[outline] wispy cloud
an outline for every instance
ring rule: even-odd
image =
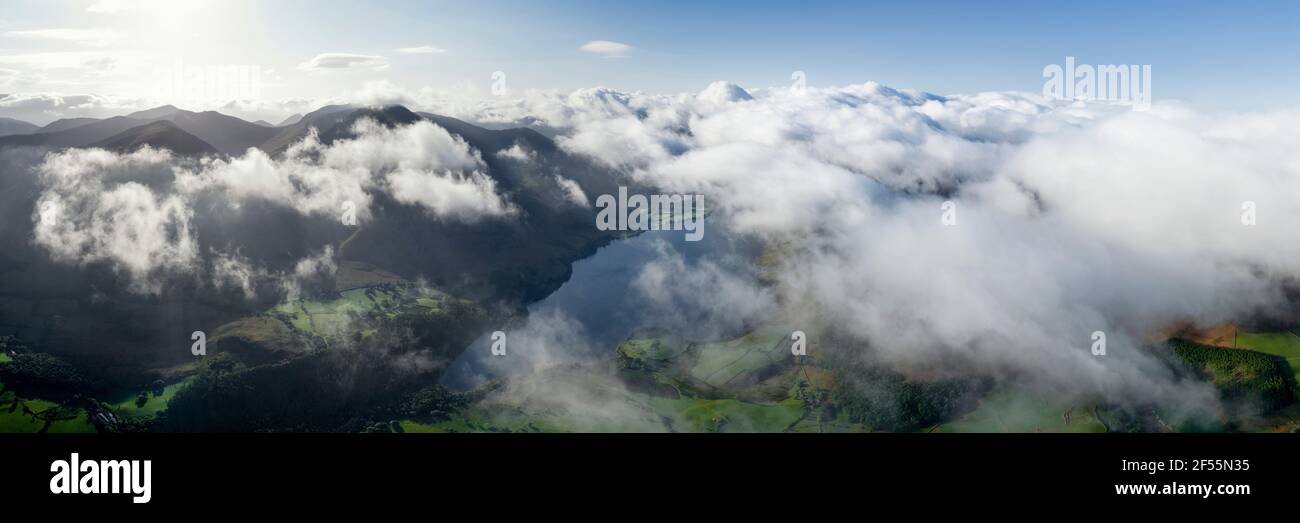
[[[395,49],[395,52],[403,54],[438,54],[447,53],[446,49],[426,45],[426,46],[411,47],[399,48]]]
[[[620,57],[624,56],[634,48],[630,45],[614,41],[602,40],[594,40],[586,43],[578,48],[582,51],[597,54],[609,57]]]
[[[380,56],[344,53],[322,53],[309,60],[298,65],[298,69],[309,71],[339,70],[368,68],[374,70],[383,70],[389,67],[387,60]]]
[[[85,45],[100,47],[109,45],[125,37],[126,33],[118,30],[101,28],[86,29],[64,28],[41,29],[4,32],[5,37],[16,38],[70,42]]]

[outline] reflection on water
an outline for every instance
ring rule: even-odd
[[[745,242],[732,241],[715,226],[701,242],[686,242],[681,231],[651,231],[607,245],[588,258],[575,262],[571,278],[552,294],[528,307],[529,317],[521,326],[507,329],[507,356],[491,357],[491,331],[485,332],[456,359],[442,378],[443,385],[462,389],[472,387],[489,378],[525,371],[544,365],[572,361],[588,361],[611,353],[618,343],[641,328],[664,328],[679,332],[691,325],[665,325],[673,320],[657,314],[647,314],[644,295],[638,288],[636,281],[648,263],[662,263],[665,256],[680,256],[689,268],[703,258],[718,264],[733,263],[751,258],[758,248]],[[691,323],[708,323],[707,317]]]

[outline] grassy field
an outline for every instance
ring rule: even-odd
[[[706,399],[690,398],[674,399],[659,397],[649,397],[646,402],[659,413],[670,420],[673,430],[680,432],[782,432],[796,423],[803,414],[803,403],[797,400],[787,400],[772,404],[761,404],[744,402],[732,399]]]
[[[517,408],[474,408],[451,419],[433,423],[405,420],[399,422],[403,432],[419,433],[440,432],[661,432],[670,430],[678,432],[781,432],[795,424],[803,414],[801,401],[792,400],[771,404],[758,404],[729,399],[714,400],[690,398],[676,399],[630,394],[625,409],[619,409],[617,414],[566,411],[528,406]]]
[[[564,418],[553,413],[536,413],[528,415],[515,411],[492,411],[481,409],[472,409],[463,415],[433,423],[426,423],[413,420],[401,420],[399,424],[403,432],[414,433],[465,433],[488,432],[571,432],[576,430],[569,425]]]
[[[240,319],[221,326],[213,334],[209,341],[216,343],[218,347],[226,347],[221,341],[230,339],[243,341],[273,353],[292,354],[304,352],[309,349],[309,345],[280,320],[270,316],[253,316]],[[234,348],[240,348],[237,343]]]
[[[77,409],[76,419],[67,420],[61,420],[53,422],[47,430],[47,433],[92,433],[96,431],[95,426],[91,423],[85,410],[81,409]]]
[[[621,344],[617,350],[624,356],[635,359],[649,361],[659,361],[668,360],[680,352],[682,346],[666,338],[652,338],[630,339]]]
[[[15,433],[36,432],[43,425],[33,418],[22,413],[22,406],[24,402],[15,403],[15,396],[13,392],[8,391],[0,395],[0,433]]]
[[[770,353],[771,345],[760,342],[756,344],[733,344],[729,343],[701,345],[698,349],[698,356],[693,366],[689,369],[691,377],[715,387],[722,387],[743,374],[764,368],[774,363]]]
[[[403,420],[399,422],[402,432],[407,433],[444,433],[448,431],[440,427],[433,425],[410,420]]]
[[[1289,331],[1265,333],[1248,333],[1243,331],[1238,333],[1237,340],[1237,348],[1251,350],[1284,358],[1290,366],[1298,381],[1300,381],[1300,338]]]
[[[433,423],[425,423],[414,420],[402,420],[400,424],[404,432],[712,432],[782,432],[792,427],[804,415],[801,401],[791,400],[767,404],[745,402],[733,399],[667,398],[615,390],[610,390],[601,409],[570,410],[552,405],[530,403],[510,405],[479,405],[451,419]]]
[[[45,425],[44,419],[38,419],[42,415],[51,415],[57,418],[71,418],[69,419],[58,419],[50,423],[46,433],[80,433],[95,432],[95,427],[89,422],[86,412],[79,408],[64,408],[55,403],[42,400],[29,400],[19,399],[10,391],[6,391],[0,398],[0,433],[38,433]],[[38,416],[26,415],[23,410],[24,406]]]
[[[430,312],[440,312],[445,296],[435,291],[425,291],[413,285],[398,285],[389,287],[369,287],[346,290],[339,293],[337,298],[330,300],[297,300],[279,304],[268,312],[273,316],[283,318],[301,332],[326,338],[342,335],[350,332],[354,318],[361,317],[371,314],[393,317],[404,307],[417,307]]]
[[[694,364],[689,371],[693,378],[716,387],[722,387],[742,375],[760,370],[791,356],[787,350],[789,331],[780,329],[764,329],[733,340],[723,342],[700,344],[692,350],[697,354]]]
[[[1105,426],[1093,416],[1091,408],[1086,406],[1069,406],[1049,403],[1029,392],[1002,390],[994,393],[983,399],[975,410],[955,421],[941,425],[935,432],[972,433],[1013,433],[1036,432],[1073,433],[1106,432]]]
[[[165,410],[171,399],[182,389],[186,387],[194,380],[193,376],[177,382],[165,385],[162,394],[156,396],[150,393],[148,400],[143,406],[137,406],[137,393],[130,393],[114,399],[117,400],[109,403],[118,417],[135,417],[155,415]]]
[[[856,423],[850,420],[842,413],[832,416],[827,409],[818,408],[790,427],[789,431],[804,433],[859,433],[872,432],[871,427],[861,423]]]

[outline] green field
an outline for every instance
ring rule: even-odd
[[[77,409],[76,419],[67,420],[61,420],[53,422],[46,433],[91,433],[96,431],[95,427],[90,421],[85,410]]]
[[[95,428],[89,421],[83,409],[62,407],[55,403],[43,400],[28,400],[18,399],[12,391],[6,391],[0,398],[0,433],[32,433],[41,431],[45,424],[44,415],[56,419],[50,423],[46,433],[77,433],[94,432]],[[37,416],[26,415],[23,411],[24,405]]]
[[[416,420],[401,420],[399,424],[403,432],[743,432],[781,432],[790,429],[804,416],[803,403],[795,399],[766,403],[747,402],[734,399],[671,398],[628,391],[618,383],[597,375],[586,373],[557,378],[567,381],[562,395],[588,395],[591,400],[573,403],[556,402],[552,391],[535,395],[499,397],[474,405],[446,420],[431,422]],[[557,377],[533,377],[539,387],[549,386]]]
[[[1300,381],[1300,337],[1289,331],[1265,333],[1248,333],[1243,331],[1237,334],[1237,348],[1251,350],[1284,358],[1290,366],[1297,380]]]
[[[803,415],[803,405],[801,401],[790,399],[772,404],[763,404],[744,402],[732,399],[704,399],[692,398],[674,399],[658,397],[649,397],[646,402],[663,416],[669,419],[674,431],[683,432],[782,432],[796,423]]]
[[[624,342],[617,349],[622,356],[633,359],[653,363],[660,363],[665,362],[678,355],[685,346],[667,338],[656,337],[652,338],[631,339]]]
[[[781,359],[790,357],[789,351],[781,350],[786,347],[784,336],[788,336],[788,332],[771,332],[763,331],[725,342],[701,344],[694,349],[698,355],[690,371],[692,377],[712,386],[723,387],[739,376],[766,368]]]
[[[795,424],[803,414],[802,403],[794,399],[772,404],[758,404],[729,399],[714,400],[690,398],[674,399],[634,394],[613,394],[626,403],[602,413],[570,411],[535,405],[512,406],[504,408],[473,408],[450,419],[433,423],[405,420],[399,422],[403,432],[420,433],[439,432],[662,432],[671,430],[677,432],[781,432]]]
[[[410,420],[403,420],[399,422],[402,432],[409,433],[444,433],[449,431],[437,426]]]
[[[111,407],[116,415],[123,417],[134,417],[155,415],[165,410],[168,404],[178,391],[186,387],[193,381],[194,377],[189,377],[177,382],[165,385],[161,395],[149,394],[147,402],[142,406],[137,406],[137,393],[129,393],[117,398],[115,402],[110,402]]]
[[[416,307],[431,312],[439,312],[446,296],[436,291],[422,289],[413,285],[399,285],[384,287],[363,287],[340,292],[337,298],[330,300],[296,300],[279,304],[268,312],[273,316],[284,318],[300,332],[327,338],[347,334],[351,329],[354,318],[361,317],[371,314],[389,317],[396,316],[403,308]]]
[[[983,399],[975,410],[955,421],[941,425],[935,432],[974,433],[1013,433],[1036,432],[1074,433],[1106,432],[1106,426],[1095,418],[1090,407],[1082,405],[1070,406],[1048,403],[1034,394],[1024,391],[1003,390],[994,393]]]
[[[403,432],[412,433],[465,433],[488,432],[573,432],[577,430],[570,423],[574,420],[566,420],[565,416],[555,413],[537,412],[530,414],[510,410],[500,411],[493,411],[489,409],[472,409],[467,412],[447,420],[432,423],[428,423],[411,420],[403,420],[399,422]],[[601,432],[599,429],[591,432]]]

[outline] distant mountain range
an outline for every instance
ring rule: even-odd
[[[448,124],[478,135],[487,129],[466,127],[466,123],[427,113],[417,114],[400,105],[376,108],[347,105],[324,106],[305,115],[295,114],[275,126],[264,121],[251,122],[213,111],[195,112],[183,110],[170,105],[103,119],[91,118],[60,119],[42,127],[14,119],[0,118],[0,146],[23,146],[57,148],[101,147],[120,150],[148,145],[172,150],[176,154],[192,156],[219,154],[234,156],[241,155],[250,148],[257,148],[274,155],[281,154],[316,129],[322,142],[327,144],[341,138],[351,137],[351,125],[361,118],[370,118],[386,126],[403,125],[424,119],[432,120],[441,125]],[[171,126],[152,125],[161,121],[170,122]]]
[[[0,117],[0,136],[20,134],[27,134],[38,131],[39,127],[33,124],[15,119]]]
[[[247,299],[238,292],[195,285],[193,276],[178,276],[161,296],[145,296],[126,291],[124,277],[103,263],[77,265],[50,262],[49,254],[31,242],[33,213],[42,188],[29,167],[40,163],[44,149],[92,147],[125,152],[147,145],[191,157],[237,155],[254,146],[276,157],[314,130],[324,145],[353,137],[354,123],[368,118],[390,128],[428,120],[461,139],[478,152],[497,193],[519,211],[514,217],[464,222],[433,217],[421,206],[400,202],[381,190],[372,194],[372,216],[359,227],[345,227],[333,216],[305,215],[274,201],[244,200],[236,211],[218,196],[195,199],[192,224],[201,252],[235,250],[251,263],[278,273],[292,271],[297,261],[332,246],[339,269],[340,289],[372,284],[357,275],[383,273],[407,282],[419,281],[492,310],[516,310],[551,293],[571,276],[571,264],[618,237],[618,233],[596,229],[594,208],[576,204],[557,175],[575,184],[589,199],[637,184],[581,156],[568,154],[547,137],[528,128],[486,129],[463,121],[393,105],[382,108],[336,105],[314,110],[285,125],[270,127],[214,112],[192,112],[166,106],[112,118],[59,120],[29,133],[0,136],[0,218],[0,258],[0,332],[12,332],[36,345],[132,383],[144,369],[185,363],[190,352],[171,350],[174,339],[187,340],[193,325],[216,326],[262,313],[275,303]],[[526,163],[499,153],[518,145],[533,154]],[[163,183],[148,177],[140,183]]]
[[[282,129],[265,122],[251,122],[213,111],[195,112],[183,110],[170,105],[159,107],[105,119],[89,118],[74,118],[57,120],[43,127],[12,119],[0,118],[0,146],[27,146],[56,148],[101,146],[100,143],[146,145],[170,148],[169,144],[183,147],[172,151],[183,155],[200,155],[215,152],[227,155],[241,155],[249,148],[259,147],[270,139],[281,134]],[[303,119],[296,114],[280,127],[295,125]],[[170,121],[174,127],[148,126],[157,121]],[[195,144],[191,138],[196,138],[206,145]]]

